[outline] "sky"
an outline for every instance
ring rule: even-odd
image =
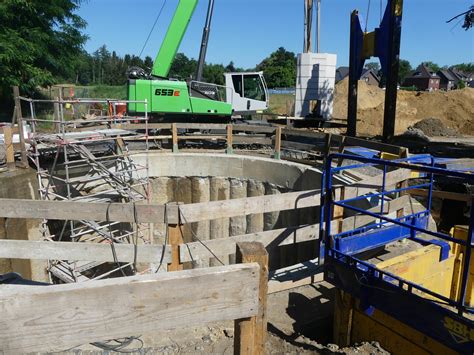
[[[304,0],[215,0],[215,7],[206,62],[227,65],[232,60],[237,67],[253,68],[272,52],[281,47],[296,53],[301,52],[303,47],[303,28]],[[85,46],[87,52],[92,52],[105,43],[110,51],[115,50],[119,55],[130,54],[138,55],[163,4],[166,1],[163,11],[144,51],[142,57],[148,55],[155,58],[179,0],[86,0],[77,12],[88,24],[84,32],[90,37]],[[401,58],[409,60],[414,67],[423,61],[432,61],[440,65],[449,65],[474,61],[474,28],[468,31],[461,28],[461,23],[455,26],[457,20],[449,24],[444,22],[474,5],[474,0],[404,0],[404,8],[402,30]],[[349,54],[349,23],[351,10],[358,9],[362,18],[364,28],[368,12],[368,31],[372,30],[380,23],[380,2],[385,7],[387,0],[322,0],[321,11],[321,52],[338,54],[338,66],[347,65]],[[203,25],[205,21],[208,0],[200,0],[179,50],[191,58],[198,58]],[[371,9],[367,12],[369,2]]]

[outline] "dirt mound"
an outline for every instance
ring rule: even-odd
[[[466,88],[461,90],[426,92],[415,92],[400,90],[398,92],[397,107],[396,134],[402,134],[411,126],[418,122],[428,118],[435,118],[440,120],[445,128],[461,135],[474,135],[474,89]],[[370,136],[380,135],[382,133],[384,106],[385,90],[369,85],[364,81],[359,81],[358,111],[358,134]],[[346,118],[347,112],[348,78],[336,84],[336,88],[333,117],[338,118]]]
[[[439,119],[435,118],[429,118],[416,122],[413,126],[413,128],[421,130],[424,134],[431,137],[440,136],[449,136],[454,137],[459,135],[457,131],[451,128],[445,126],[443,121]]]

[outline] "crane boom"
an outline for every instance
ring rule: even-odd
[[[157,77],[166,78],[168,75],[172,64],[188,26],[190,20],[194,12],[198,2],[198,0],[180,0],[176,9],[174,15],[159,51],[155,59],[151,74]]]

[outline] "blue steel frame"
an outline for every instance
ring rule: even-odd
[[[439,175],[459,178],[474,185],[474,175],[457,171],[451,171],[434,167],[435,162],[432,157],[428,162],[426,156],[389,161],[345,154],[334,154],[327,157],[322,183],[321,204],[321,212],[320,235],[322,243],[321,248],[321,258],[324,262],[325,279],[347,292],[360,299],[360,306],[368,315],[372,314],[375,308],[384,312],[461,353],[474,354],[474,309],[466,303],[469,271],[474,238],[474,208],[471,208],[470,224],[467,241],[455,238],[445,234],[426,230],[431,207],[434,176]],[[453,300],[387,272],[378,269],[373,265],[357,258],[357,254],[385,245],[392,241],[409,238],[422,243],[432,243],[441,246],[440,262],[448,257],[450,248],[448,242],[452,242],[466,247],[465,260],[461,281],[461,292],[458,300]],[[333,180],[336,174],[343,171],[375,165],[383,169],[383,177],[379,192],[375,192],[345,200],[335,201],[334,194]],[[423,211],[391,219],[384,214],[384,203],[387,196],[418,188],[429,188],[427,208]],[[376,218],[376,222],[360,228],[346,232],[333,234],[331,230],[331,223],[334,205]],[[386,175],[389,167],[403,168],[422,173],[428,178],[429,182],[408,187],[386,190]],[[359,208],[349,203],[368,198],[380,198],[380,213],[374,213]],[[361,164],[333,167],[332,162],[336,159],[356,161]],[[438,238],[430,241],[416,237],[419,232]],[[432,298],[423,297],[421,293]]]

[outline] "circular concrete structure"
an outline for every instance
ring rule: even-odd
[[[186,204],[270,195],[296,191],[320,189],[322,171],[306,165],[273,159],[248,155],[233,155],[209,153],[149,153],[148,157],[151,192],[151,202],[159,204],[165,204],[171,202],[180,202]],[[209,215],[209,221],[185,224],[183,228],[184,242],[196,241],[196,236],[201,240],[216,239],[231,236],[250,234],[274,229],[315,223],[318,219],[318,207],[216,219]],[[282,246],[280,255],[272,256],[271,269],[293,264],[300,260],[306,260],[316,256],[317,249],[315,241],[293,245]],[[154,225],[154,241],[159,244],[165,243],[166,229],[164,225]],[[144,165],[147,158],[145,154],[132,155],[135,162]],[[196,262],[196,266],[216,265],[214,258],[206,262]],[[218,257],[232,264],[234,257]],[[284,251],[291,248],[289,252]]]

